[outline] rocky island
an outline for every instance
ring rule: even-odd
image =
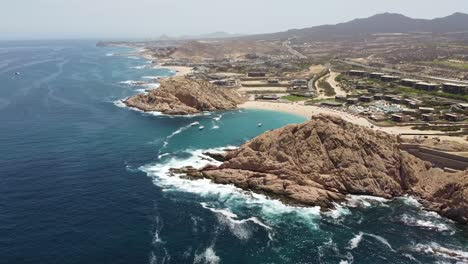
[[[202,80],[195,80],[184,77],[163,79],[159,88],[151,90],[144,94],[139,94],[128,98],[124,102],[127,106],[136,108],[145,111],[154,111],[172,115],[183,115],[194,114],[206,111],[218,111],[235,109],[237,105],[244,101],[243,97],[234,90],[219,87],[209,82]]]
[[[289,203],[308,206],[319,206],[324,209],[334,207],[333,203],[345,200],[347,194],[369,195],[387,198],[393,198],[408,194],[417,196],[425,207],[460,223],[468,224],[468,171],[462,171],[449,173],[426,162],[400,149],[396,136],[365,128],[345,121],[338,117],[320,115],[314,117],[308,122],[296,125],[291,125],[265,133],[244,144],[238,149],[227,152],[224,157],[216,156],[217,160],[224,160],[220,166],[209,166],[199,170],[191,168],[174,169],[172,173],[182,173],[193,179],[208,178],[219,184],[232,184],[246,190],[262,193]]]

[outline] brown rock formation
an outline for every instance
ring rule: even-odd
[[[236,108],[238,104],[242,102],[243,98],[235,91],[222,88],[203,80],[194,80],[183,77],[164,79],[160,87],[150,91],[146,94],[141,94],[131,97],[124,101],[127,106],[134,107],[144,111],[156,111],[171,115],[183,115],[199,113],[205,111],[211,111],[228,110]]]
[[[263,134],[246,143],[236,150],[227,153],[225,162],[219,167],[208,167],[199,171],[191,170],[187,173],[190,178],[210,178],[216,183],[233,184],[241,188],[264,193],[288,202],[305,205],[318,205],[324,208],[330,208],[334,202],[343,200],[347,194],[368,195],[391,198],[407,194],[419,196],[426,207],[461,223],[468,223],[468,172],[448,173],[405,152],[399,150],[396,138],[388,134],[372,130],[349,123],[339,118],[321,115],[315,117],[309,122],[297,125],[292,125]]]

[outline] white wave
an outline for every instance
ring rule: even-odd
[[[128,59],[132,59],[137,60],[142,59],[140,57],[134,56],[127,56]]]
[[[191,128],[193,123],[190,124],[182,127],[181,127],[175,131],[170,134],[170,135],[166,137],[164,143],[163,141],[163,146],[160,150],[160,152],[164,149],[169,145],[169,141],[175,136],[190,128],[190,126]]]
[[[355,235],[356,236],[352,238],[348,243],[348,248],[350,249],[354,249],[358,247],[360,242],[361,242],[364,234],[363,232],[359,232],[359,234]]]
[[[421,208],[422,206],[419,202],[415,197],[405,195],[404,197],[400,197],[399,199],[405,204],[411,206]]]
[[[153,237],[152,244],[163,243],[162,239],[160,237],[160,233],[163,227],[163,225],[162,221],[159,216],[156,216],[155,219],[155,224],[154,233]]]
[[[208,247],[203,253],[195,255],[194,262],[195,264],[199,263],[216,264],[220,263],[220,257],[216,255],[216,254],[212,246]]]
[[[214,119],[212,120],[219,121],[220,121],[223,116],[224,115],[220,115],[212,118]]]
[[[447,225],[443,223],[437,223],[434,221],[419,219],[410,216],[406,214],[403,214],[402,218],[401,216],[401,221],[407,225],[409,226],[413,226],[439,231],[448,231],[452,229]]]
[[[142,85],[146,84],[145,82],[141,81],[129,80],[125,80],[127,81],[122,81],[119,83],[133,86]]]
[[[352,238],[348,243],[348,244],[347,248],[352,250],[358,247],[364,236],[372,237],[389,248],[390,250],[395,251],[392,247],[390,243],[384,238],[380,236],[373,234],[361,232],[360,232]]]
[[[221,128],[217,125],[213,125],[212,129],[218,129]]]
[[[372,196],[362,195],[349,195],[347,196],[347,200],[345,203],[346,206],[354,208],[357,207],[365,207],[378,206],[382,206],[389,207],[386,203],[390,201],[390,200],[384,198]]]
[[[104,55],[109,57],[111,56],[114,56],[114,53],[108,53]]]
[[[141,78],[146,79],[156,80],[159,79],[161,76],[144,76]]]
[[[133,66],[129,68],[136,69],[144,69],[150,67],[147,65],[141,65],[137,66]]]
[[[171,154],[169,153],[165,153],[158,155],[158,159],[162,159],[163,157],[168,156]]]
[[[209,149],[189,150],[190,157],[183,159],[175,157],[171,157],[163,163],[157,163],[139,167],[142,171],[146,172],[148,176],[152,178],[154,184],[160,187],[165,191],[175,191],[193,193],[206,198],[216,199],[229,208],[237,208],[241,207],[252,208],[258,208],[263,218],[269,224],[282,222],[282,216],[290,215],[301,221],[313,229],[318,229],[317,222],[320,217],[320,207],[298,207],[287,205],[278,200],[271,199],[263,195],[242,190],[232,185],[227,185],[217,184],[208,179],[190,180],[179,176],[183,175],[171,175],[170,168],[179,168],[189,166],[199,169],[210,164],[218,166],[222,163],[215,160],[210,157],[203,154],[205,152],[222,152],[225,148],[233,148],[233,146]],[[253,218],[248,221],[255,221]]]
[[[121,100],[119,100],[113,101],[113,104],[118,107],[121,108],[127,108],[127,107],[123,102],[125,99]]]
[[[414,251],[422,253],[447,259],[455,260],[460,263],[468,263],[468,251],[465,251],[461,249],[452,249],[445,247],[441,246],[438,244],[434,242],[431,243],[427,245],[425,244],[417,244],[413,249]]]
[[[392,247],[390,243],[384,238],[380,236],[368,233],[364,233],[364,235],[372,237],[386,246],[393,251],[395,251]]]
[[[217,209],[209,207],[206,203],[201,203],[202,207],[211,211],[217,214],[219,222],[227,226],[233,234],[237,237],[242,240],[246,240],[250,238],[252,234],[252,232],[246,224],[246,223],[251,222],[260,226],[264,228],[268,231],[272,230],[272,228],[264,223],[256,217],[252,217],[245,219],[241,219],[239,220],[237,215],[232,212],[228,209]],[[269,237],[271,240],[271,236],[269,232]]]
[[[151,89],[155,89],[160,87],[160,83],[144,83],[143,85]]]
[[[339,204],[335,203],[333,203],[333,204],[335,208],[325,213],[325,215],[326,215],[334,219],[338,219],[344,216],[352,214],[351,213],[351,211],[347,208]]]

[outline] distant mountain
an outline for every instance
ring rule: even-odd
[[[357,19],[344,23],[340,23],[335,25],[325,25],[301,29],[294,29],[283,32],[250,36],[247,37],[259,38],[282,39],[292,38],[326,40],[353,37],[372,34],[383,33],[408,33],[419,32],[442,33],[468,31],[468,14],[460,13],[455,13],[447,17],[432,19],[413,19],[400,14],[388,13],[384,13],[375,15],[369,18]]]
[[[235,34],[219,31],[220,32],[215,32],[206,34],[196,35],[188,35],[176,37],[170,37],[166,35],[165,34],[160,37],[160,40],[189,40],[208,39],[217,39],[230,38],[243,36],[243,34]]]

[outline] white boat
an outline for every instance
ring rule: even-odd
[[[199,126],[199,130],[203,130],[204,128],[204,126]]]
[[[197,121],[190,124],[191,127],[198,126],[200,123]]]
[[[259,126],[257,127],[262,127],[264,125],[261,123],[256,124]]]

